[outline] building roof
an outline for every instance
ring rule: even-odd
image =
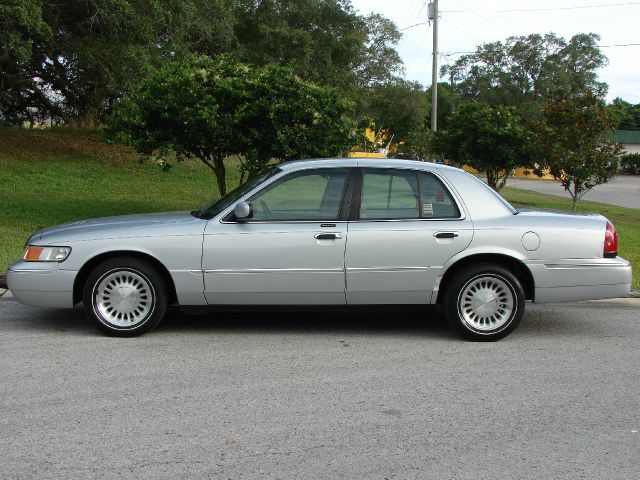
[[[612,141],[623,144],[640,144],[640,131],[622,130],[613,130]]]

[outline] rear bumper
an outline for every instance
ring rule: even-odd
[[[627,297],[631,289],[632,269],[631,265],[624,259],[618,257],[613,259],[575,260],[567,260],[555,263],[536,263],[528,265],[534,278],[535,288],[534,303],[545,303]]]
[[[21,260],[10,266],[7,273],[7,284],[14,298],[22,304],[33,306],[60,308],[73,308],[73,286],[77,271],[59,269],[59,263],[50,262],[26,262]]]

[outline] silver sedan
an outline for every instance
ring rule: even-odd
[[[113,217],[76,222],[39,231],[28,239],[23,258],[9,267],[7,282],[16,300],[29,305],[70,308],[82,301],[87,314],[104,333],[129,337],[149,331],[162,320],[168,306],[271,305],[340,305],[407,304],[440,306],[453,326],[465,337],[477,340],[495,340],[509,334],[521,320],[527,300],[541,303],[627,296],[631,283],[631,265],[617,255],[617,236],[613,225],[603,216],[517,210],[477,178],[458,169],[422,162],[370,159],[328,159],[283,163],[219,200],[194,211]]]

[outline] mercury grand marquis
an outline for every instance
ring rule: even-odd
[[[35,232],[27,241],[23,258],[9,267],[6,282],[17,300],[27,305],[70,308],[82,302],[88,316],[104,333],[129,337],[152,330],[163,318],[168,306],[273,305],[314,305],[432,304],[441,308],[454,328],[470,340],[495,340],[512,332],[523,316],[526,302],[545,303],[627,296],[631,287],[631,265],[617,255],[617,235],[613,225],[604,216],[518,210],[475,176],[449,166],[402,160],[360,159],[324,159],[283,163],[218,200],[194,211],[121,216],[74,222]]]

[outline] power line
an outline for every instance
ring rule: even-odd
[[[531,31],[535,32],[538,31],[542,31],[546,28],[540,28],[536,21],[530,16],[523,16],[518,13],[514,13],[516,14],[512,16],[522,22],[531,27]],[[501,0],[496,0],[500,8],[507,10],[508,6],[504,4]]]
[[[640,43],[629,43],[625,44],[621,44],[601,45],[595,45],[599,48],[604,48],[623,47],[636,46],[640,46]],[[475,51],[446,51],[444,52],[439,52],[443,55],[468,54],[473,54],[477,52]]]
[[[408,11],[407,11],[405,15],[402,23],[405,24],[413,18],[414,18],[418,17],[414,15],[413,14],[420,3],[425,3],[423,2],[427,0],[416,0],[410,7]]]
[[[412,25],[399,29],[399,31],[404,31],[413,28],[417,26],[425,25],[428,23],[426,22],[420,22],[422,23],[417,23],[413,25]]]
[[[456,29],[473,41],[479,44],[483,43],[483,42],[468,32],[466,30],[459,27],[455,24],[451,22],[450,22],[444,17],[443,17],[439,19],[444,22],[448,25]]]
[[[598,45],[598,47],[602,48],[619,47],[638,46],[640,46],[640,43],[629,43],[625,44],[620,44],[602,45]]]
[[[492,20],[491,20],[490,16],[485,16],[484,13],[489,13],[485,11],[474,11],[479,17],[494,28],[502,32],[505,36],[511,35],[507,32]],[[459,0],[460,4],[461,2],[465,7],[469,8],[469,7],[465,0]],[[447,13],[442,11],[441,11],[441,13]],[[468,10],[471,11],[471,9]]]
[[[500,13],[523,12],[549,11],[568,10],[583,9],[607,7],[627,6],[636,5],[640,5],[640,2],[623,2],[625,3],[604,4],[563,7],[540,8],[526,9],[513,9],[491,10],[452,10],[442,11],[442,13]]]
[[[415,60],[422,48],[422,46],[429,32],[429,28],[426,28],[424,32],[416,50],[414,54],[411,58],[409,63],[406,67],[408,70],[412,66]]]

